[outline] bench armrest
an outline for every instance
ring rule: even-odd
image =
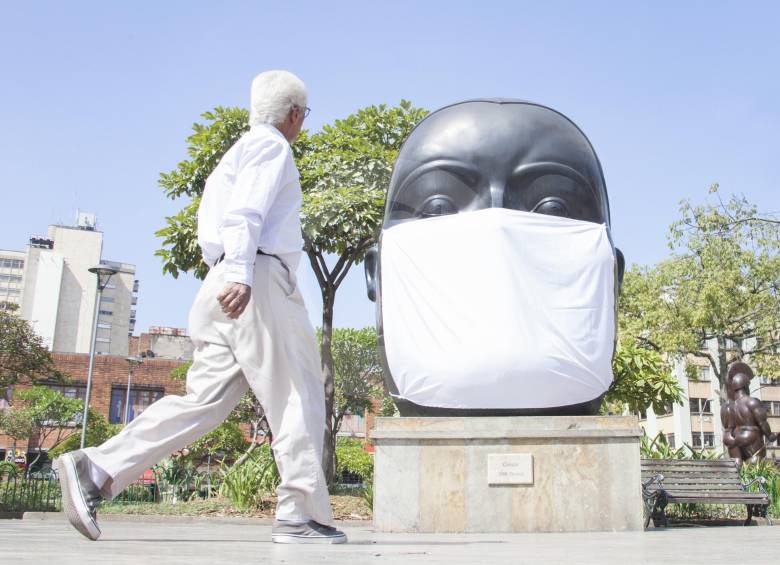
[[[655,492],[653,493],[648,492],[648,488],[651,484],[656,483],[659,489],[663,488],[664,475],[658,473],[653,476],[642,483],[642,487],[643,495],[646,498],[655,496]]]
[[[742,485],[743,490],[747,491],[749,487],[758,482],[759,487],[759,491],[766,496],[769,500],[771,505],[771,498],[766,490],[764,485],[766,484],[767,480],[765,477],[759,475],[755,477],[748,483]]]

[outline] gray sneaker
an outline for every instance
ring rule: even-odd
[[[82,451],[75,451],[61,455],[54,463],[57,469],[61,486],[63,510],[71,524],[83,535],[92,540],[97,540],[102,533],[97,523],[97,507],[103,499],[98,488],[91,479],[89,469],[89,460]]]
[[[322,525],[313,520],[303,523],[288,521],[282,521],[276,520],[272,527],[272,540],[274,543],[289,544],[336,544],[345,543],[347,539],[346,535],[342,532],[334,527]]]

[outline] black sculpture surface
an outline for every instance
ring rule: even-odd
[[[610,217],[607,191],[600,163],[588,139],[572,121],[558,112],[542,105],[514,100],[489,99],[463,102],[446,107],[431,114],[418,125],[403,145],[394,169],[387,197],[383,230],[406,223],[459,213],[500,208],[567,218],[605,225],[609,234]],[[377,325],[380,356],[384,365],[386,383],[402,415],[409,416],[462,415],[574,415],[598,413],[603,394],[586,402],[532,409],[458,409],[419,405],[398,397],[398,389],[387,363],[383,326],[381,256],[382,239],[366,256],[366,276],[369,298],[377,303]],[[615,295],[623,273],[624,261],[621,252],[613,247],[613,260],[616,282]],[[492,293],[497,291],[488,283],[477,292]],[[469,257],[463,257],[464,268],[468,268]],[[604,345],[612,351],[615,342]]]
[[[735,459],[739,468],[744,462],[755,463],[766,456],[765,437],[770,442],[774,442],[779,435],[771,432],[767,419],[767,413],[759,400],[750,396],[749,384],[754,375],[752,370],[746,363],[738,362],[730,366],[726,381],[727,397],[721,408],[721,418],[723,429],[723,443],[727,447],[729,456]]]

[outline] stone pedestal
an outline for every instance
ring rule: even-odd
[[[641,433],[636,417],[490,417],[378,418],[371,436],[375,445],[374,500],[374,524],[378,531],[416,532],[540,532],[634,530],[642,529],[639,440]]]

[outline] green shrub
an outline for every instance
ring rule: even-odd
[[[243,511],[260,507],[264,497],[273,493],[280,481],[275,461],[271,455],[271,449],[266,443],[254,450],[242,464],[221,470],[222,482],[219,493],[229,499],[237,509]]]
[[[746,463],[742,466],[740,474],[742,482],[746,484],[758,477],[763,477],[766,481],[763,486],[770,498],[769,512],[772,517],[780,517],[780,471],[773,461],[768,459],[764,459],[755,464]],[[759,488],[758,484],[754,484],[748,489],[752,492],[759,492]]]
[[[121,431],[123,426],[119,424],[110,424],[104,416],[90,408],[88,414],[88,422],[85,440],[85,447],[98,446]],[[65,453],[80,449],[81,428],[79,425],[73,433],[48,452],[48,456],[53,459]]]
[[[338,438],[336,448],[336,457],[337,461],[336,472],[339,477],[345,472],[352,473],[360,476],[364,483],[370,483],[373,478],[373,456],[365,451],[363,447],[363,443],[358,440],[347,438]]]

